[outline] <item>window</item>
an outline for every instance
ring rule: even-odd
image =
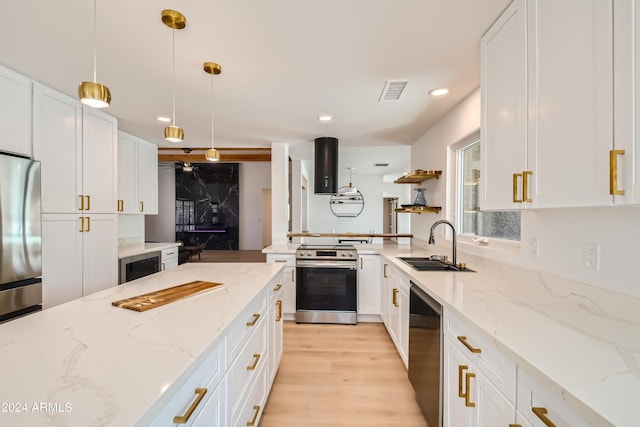
[[[458,150],[458,185],[457,190],[458,222],[457,226],[460,234],[474,236],[495,238],[516,241],[520,241],[520,211],[498,211],[486,212],[480,210],[479,205],[480,157],[480,140],[475,140]]]
[[[176,232],[190,231],[195,229],[195,203],[194,201],[178,199],[176,202]]]

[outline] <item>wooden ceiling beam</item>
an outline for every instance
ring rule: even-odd
[[[234,153],[230,154],[220,153],[220,162],[228,162],[232,163],[241,162],[271,162],[271,153],[266,153],[262,154],[258,153],[249,153],[245,154],[241,153]],[[177,162],[206,163],[211,163],[205,159],[205,154],[192,153],[188,155],[184,154],[158,154],[158,162]]]

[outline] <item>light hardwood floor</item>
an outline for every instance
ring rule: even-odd
[[[427,427],[415,400],[413,389],[408,379],[406,370],[383,324],[375,323],[361,323],[357,325],[315,325],[284,322],[284,351],[281,363],[262,417],[260,427],[287,427],[291,426],[320,427],[390,427]]]

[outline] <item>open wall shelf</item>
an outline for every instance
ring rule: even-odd
[[[440,212],[442,208],[437,206],[413,206],[415,207],[400,208],[394,209],[398,213],[421,213],[425,212],[436,213]]]
[[[411,184],[420,183],[425,180],[434,178],[439,179],[439,177],[443,172],[439,170],[414,170],[410,172],[395,180],[394,183],[401,184]]]

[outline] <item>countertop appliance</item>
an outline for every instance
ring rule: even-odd
[[[129,257],[121,258],[119,264],[119,284],[122,284],[160,271],[161,261],[161,251],[155,251],[131,256]]]
[[[0,272],[0,322],[42,309],[41,224],[41,187],[40,162],[6,154],[0,154],[0,253],[1,257]]]
[[[354,246],[348,245],[322,246],[301,245],[296,251],[296,323],[326,323],[357,324],[357,253]]]
[[[411,281],[410,295],[408,376],[415,392],[417,402],[429,427],[442,427],[443,362],[442,360],[443,336],[441,320],[442,308],[440,304]]]

